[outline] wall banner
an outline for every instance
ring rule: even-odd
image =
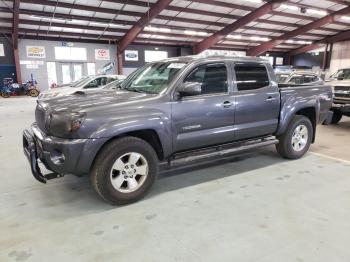
[[[110,54],[108,49],[95,49],[95,59],[98,60],[110,60]]]
[[[45,47],[43,46],[26,46],[27,57],[30,58],[44,58],[46,57],[45,52]]]
[[[137,61],[139,60],[138,51],[136,50],[125,50],[125,61]]]

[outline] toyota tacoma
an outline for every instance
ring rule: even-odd
[[[35,122],[30,129],[23,132],[23,150],[29,160],[33,176],[41,182],[71,174],[79,176],[90,174],[92,184],[97,193],[106,201],[112,204],[124,204],[133,202],[143,197],[155,181],[160,165],[166,164],[172,166],[180,163],[185,164],[205,158],[236,153],[264,146],[275,145],[279,154],[287,159],[297,159],[303,156],[315,140],[316,125],[331,117],[332,93],[331,87],[323,85],[311,86],[278,86],[273,70],[269,63],[258,58],[218,57],[205,57],[190,56],[164,60],[148,64],[131,74],[121,85],[119,89],[101,93],[86,93],[82,92],[38,102],[35,113]],[[40,167],[42,164],[52,173],[42,174]]]

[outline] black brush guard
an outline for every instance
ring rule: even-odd
[[[23,147],[24,153],[27,158],[29,162],[31,167],[31,171],[35,179],[42,183],[46,183],[47,181],[48,180],[60,177],[64,176],[63,175],[55,173],[51,173],[44,175],[42,173],[38,163],[38,156],[36,144],[35,139],[34,137],[29,130],[24,130],[23,133]]]

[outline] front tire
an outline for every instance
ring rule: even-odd
[[[340,122],[338,121],[340,121],[342,117],[342,113],[340,111],[336,110],[334,112],[333,110],[333,115],[332,117],[331,124],[336,124]]]
[[[1,92],[1,96],[4,98],[9,98],[10,96],[10,94],[6,92]]]
[[[91,181],[95,190],[105,201],[115,205],[129,204],[140,199],[146,194],[153,184],[158,174],[158,160],[157,155],[153,147],[144,140],[134,137],[125,137],[114,140],[105,146],[98,155],[91,171]]]
[[[283,157],[289,159],[297,159],[302,157],[308,150],[310,146],[313,135],[313,127],[311,121],[307,117],[300,115],[295,115],[289,124],[285,133],[278,138],[280,142],[276,146],[277,152]]]

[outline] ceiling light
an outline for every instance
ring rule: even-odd
[[[201,36],[205,36],[209,34],[206,32],[199,32],[190,30],[186,30],[185,29],[184,34],[188,35],[197,36],[195,35]]]
[[[288,9],[298,11],[299,9],[299,7],[291,5],[284,4],[283,3],[280,7],[284,9]]]
[[[319,15],[323,15],[324,16],[328,14],[328,12],[323,10],[308,9],[307,8],[307,13],[315,14]]]
[[[51,21],[73,21],[70,19],[59,18],[53,17],[49,17],[34,15],[29,16],[32,18],[44,20]]]
[[[341,19],[350,21],[350,16],[342,16]]]
[[[310,41],[304,41],[300,40],[302,41],[297,41],[298,44],[306,45],[307,44],[312,44],[312,42]]]
[[[261,3],[264,1],[260,0],[246,0],[249,2],[257,3]]]
[[[266,37],[264,37],[252,36],[250,39],[254,41],[269,41],[270,39]]]
[[[108,24],[107,23],[97,22],[90,22],[90,25],[95,25],[99,26],[97,25],[104,26],[108,26]]]
[[[110,27],[125,28],[126,26],[127,25],[121,24],[115,24],[109,23],[108,26]]]
[[[166,37],[162,35],[152,35],[152,38],[165,39]]]
[[[287,40],[286,43],[294,43],[296,41],[292,40]]]
[[[147,31],[158,32],[171,32],[171,29],[167,28],[160,28],[151,26],[147,26],[143,29]]]
[[[229,35],[226,37],[230,38],[235,39],[242,39],[242,36],[240,35]]]

